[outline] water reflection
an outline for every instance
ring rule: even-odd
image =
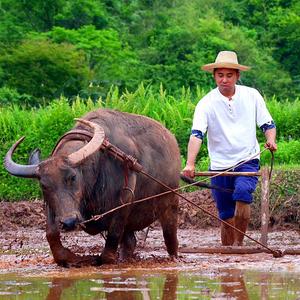
[[[117,276],[112,276],[108,275],[102,276],[102,287],[100,281],[100,287],[94,287],[90,290],[95,291],[100,291],[97,295],[99,297],[103,296],[103,291],[106,296],[100,299],[114,300],[117,299],[132,300],[141,299],[145,300],[152,299],[156,299],[171,300],[176,299],[176,295],[178,280],[178,276],[177,272],[164,274],[153,274],[145,272],[145,274],[137,274],[134,276],[131,274]]]
[[[61,274],[62,277],[50,279],[44,278],[19,277],[15,275],[0,275],[0,300],[4,299],[8,300],[12,299],[27,300],[45,299],[49,300],[104,299],[145,300],[160,299],[164,300],[183,299],[238,299],[242,300],[253,299],[300,299],[300,274],[262,273],[237,270],[223,270],[207,271],[203,270],[195,271],[167,271],[146,269],[148,270],[116,270],[112,271],[104,270],[100,273],[92,273],[86,272],[86,276],[82,275],[78,278]]]
[[[223,273],[222,272],[220,277],[221,291],[225,296],[229,296],[234,298],[235,299],[244,300],[248,300],[249,298],[244,279],[243,273],[241,270],[235,269],[231,269],[233,270],[227,270],[227,271]]]
[[[102,299],[113,300],[117,299],[128,300],[144,299],[142,300],[154,299],[171,300],[176,299],[176,295],[178,280],[178,275],[176,271],[175,273],[169,273],[165,275],[163,288],[161,290],[162,294],[155,298],[153,298],[155,292],[160,293],[159,289],[155,291],[153,288],[153,284],[151,280],[145,280],[144,276],[130,277],[121,277],[113,275],[106,275],[99,277],[102,279],[91,279],[90,282],[89,293],[92,297],[88,299]],[[76,286],[82,279],[77,280],[65,278],[54,278],[49,286],[49,292],[46,298],[48,300],[60,300],[67,299],[67,295],[73,292],[70,290],[79,290]],[[86,296],[88,294],[86,290],[85,292]],[[160,276],[152,278],[160,278]]]
[[[267,285],[268,280],[268,276],[266,274],[262,274],[260,277],[261,292],[260,295],[261,300],[267,300],[269,299],[268,294],[268,283]]]
[[[54,278],[52,281],[46,300],[58,300],[62,299],[61,296],[64,290],[68,288],[74,284],[75,280],[64,278]]]
[[[179,273],[175,273],[173,274],[167,274],[164,285],[163,292],[162,300],[172,300],[176,299],[176,293],[179,279],[178,274]]]

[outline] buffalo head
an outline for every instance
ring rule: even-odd
[[[84,191],[84,183],[85,179],[83,175],[81,166],[85,160],[97,152],[100,148],[103,142],[105,136],[103,128],[97,124],[83,119],[78,119],[78,121],[88,126],[94,130],[94,134],[91,140],[86,145],[82,147],[82,141],[74,141],[63,145],[46,160],[40,161],[38,155],[33,155],[35,156],[28,161],[32,164],[26,165],[22,165],[15,163],[12,159],[13,154],[20,143],[23,141],[24,137],[21,138],[10,148],[5,157],[4,164],[7,171],[14,176],[29,178],[34,178],[38,179],[43,193],[44,199],[47,205],[47,210],[48,218],[52,219],[52,222],[61,225],[63,229],[68,230],[74,229],[77,223],[83,220],[80,211],[80,205]]]

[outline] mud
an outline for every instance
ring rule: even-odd
[[[223,268],[231,268],[266,271],[283,272],[293,272],[300,273],[300,255],[286,255],[280,258],[274,258],[271,254],[265,253],[237,255],[229,255],[194,253],[185,253],[184,249],[196,249],[200,247],[215,247],[220,246],[219,233],[219,222],[206,215],[183,201],[180,204],[178,237],[180,249],[178,261],[171,261],[166,252],[161,230],[158,224],[154,224],[148,229],[137,233],[138,243],[134,259],[130,262],[119,262],[117,267],[126,268],[157,268],[185,270],[191,268],[195,269],[212,270]],[[31,272],[37,274],[49,274],[66,272],[66,269],[57,266],[54,262],[45,236],[45,220],[43,202],[39,201],[14,203],[0,202],[0,273],[22,272]],[[82,255],[93,254],[99,254],[103,247],[105,240],[101,235],[91,236],[81,231],[62,233],[63,244],[75,252]],[[272,248],[283,250],[289,248],[300,248],[300,232],[296,224],[290,224],[289,229],[276,227],[276,231],[270,228],[268,245]],[[185,194],[189,199],[198,203],[211,212],[216,213],[215,208],[209,192],[202,191]],[[253,238],[259,240],[261,232],[250,228],[249,235]],[[256,246],[253,241],[245,240],[246,246]],[[113,266],[101,266],[100,268],[106,269]]]

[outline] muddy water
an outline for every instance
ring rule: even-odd
[[[263,272],[232,269],[220,269],[216,271],[207,271],[203,272],[194,269],[182,271],[178,270],[148,269],[108,269],[100,271],[95,269],[87,268],[78,270],[69,270],[64,272],[50,273],[36,277],[34,273],[20,273],[0,274],[0,299],[16,299],[20,300],[27,299],[33,300],[38,299],[58,300],[79,299],[168,299],[286,299],[300,299],[300,273]]]
[[[160,299],[168,300],[179,299],[294,299],[300,300],[300,255],[287,255],[275,259],[271,254],[263,253],[240,255],[229,255],[180,252],[178,261],[170,260],[167,254],[160,229],[151,229],[146,240],[142,231],[138,237],[138,244],[133,262],[118,262],[114,265],[105,265],[97,267],[67,269],[57,266],[54,261],[46,239],[44,230],[27,228],[23,229],[2,231],[0,235],[0,299],[16,300],[57,299],[65,300],[88,299],[141,299],[145,300]],[[219,245],[219,229],[178,230],[179,247],[192,249],[199,247],[213,247]],[[82,232],[71,232],[63,236],[63,243],[73,251],[81,255],[94,254],[100,254],[105,241],[100,237],[90,236]],[[276,249],[300,248],[300,231],[283,231],[269,233],[269,246]],[[259,232],[252,231],[251,236],[259,240]],[[246,240],[246,245],[252,245]]]

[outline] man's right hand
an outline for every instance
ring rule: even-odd
[[[191,134],[190,139],[188,145],[188,150],[186,164],[185,168],[182,170],[182,174],[187,177],[194,178],[195,176],[195,164],[196,158],[201,146],[202,142],[202,140],[192,135]]]
[[[182,174],[185,176],[192,178],[196,177],[195,176],[195,167],[194,165],[190,165],[188,163],[182,171]]]

